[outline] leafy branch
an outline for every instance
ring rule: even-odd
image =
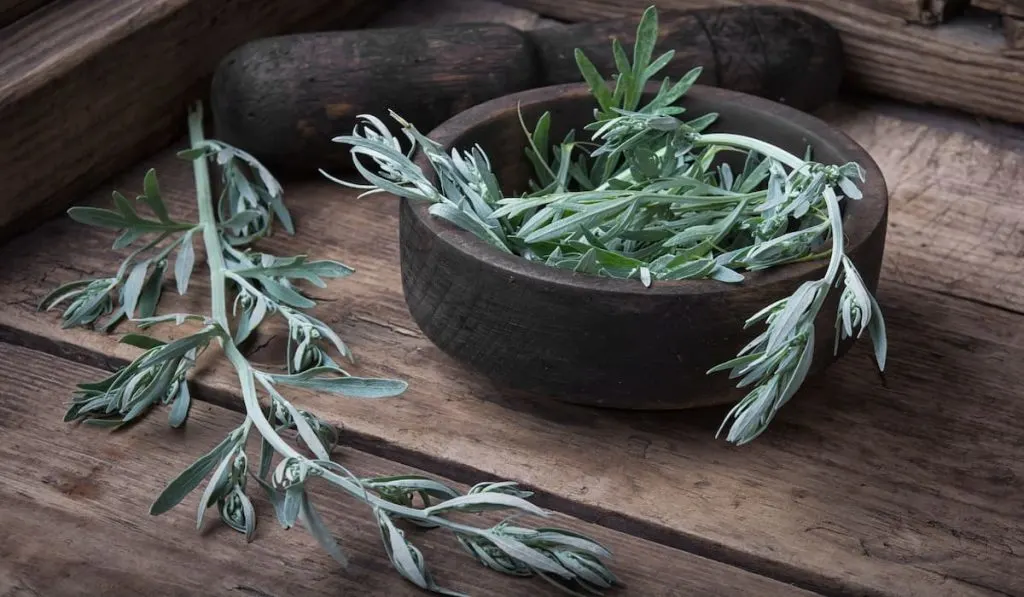
[[[354,270],[339,261],[310,259],[305,255],[282,257],[253,250],[251,243],[272,233],[274,222],[295,233],[279,184],[257,161],[240,150],[203,136],[201,104],[189,113],[190,148],[178,154],[193,164],[199,221],[184,223],[171,218],[152,170],[147,173],[141,201],[155,216],[143,217],[121,194],[114,193],[115,210],[78,206],[69,213],[78,222],[119,232],[114,249],[137,245],[113,277],[70,282],[43,298],[39,308],[49,310],[67,303],[61,324],[110,330],[125,318],[145,330],[160,324],[191,325],[196,330],[170,342],[142,333],[126,333],[120,341],[143,350],[135,360],[102,380],[78,384],[64,419],[119,429],[139,420],[156,406],[168,405],[170,426],[185,425],[191,404],[190,375],[199,357],[220,354],[231,363],[237,375],[245,413],[243,422],[166,486],[150,508],[154,516],[169,511],[205,483],[196,515],[200,527],[209,508],[216,506],[222,522],[253,540],[257,516],[248,492],[251,479],[268,497],[283,528],[301,525],[343,566],[348,562],[343,548],[319,515],[307,491],[307,482],[319,478],[368,507],[386,551],[398,574],[417,586],[441,594],[458,595],[435,582],[423,554],[400,527],[445,528],[478,563],[513,576],[538,576],[571,594],[599,594],[617,582],[602,560],[611,554],[595,541],[567,530],[513,526],[513,517],[549,515],[526,499],[532,495],[512,482],[480,483],[464,493],[422,476],[358,477],[332,457],[340,437],[339,429],[289,400],[285,388],[301,388],[353,398],[374,399],[398,396],[408,388],[404,380],[355,377],[337,363],[354,357],[344,342],[327,324],[306,312],[317,304],[302,288],[306,284],[325,288],[328,280],[349,277]],[[184,295],[195,266],[194,235],[203,240],[210,283],[210,313],[156,314],[172,251],[178,250],[172,270],[178,292]],[[284,372],[259,369],[242,353],[243,342],[269,317],[277,315],[288,324],[289,337]],[[486,512],[506,512],[504,521],[487,527],[453,521],[450,516]],[[209,162],[220,166],[223,191],[215,203]],[[251,434],[260,444],[259,463],[254,471],[245,449]]]

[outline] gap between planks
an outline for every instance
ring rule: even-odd
[[[428,343],[364,320],[368,317],[412,330],[399,290],[393,201],[356,198],[333,185],[309,184],[286,191],[299,218],[300,238],[271,238],[267,249],[284,254],[309,248],[308,238],[320,238],[317,254],[354,264],[358,277],[317,293],[327,298],[320,310],[361,356],[363,374],[406,377],[413,384],[409,395],[383,406],[297,393],[303,404],[387,450],[436,463],[457,463],[461,471],[518,479],[610,526],[621,525],[662,541],[832,594],[865,595],[977,596],[1024,593],[1024,581],[1010,574],[1020,566],[1024,469],[1019,460],[1021,406],[1011,390],[1021,361],[1022,329],[1019,311],[1024,299],[1018,254],[1024,247],[1019,200],[1011,192],[1024,155],[966,135],[858,110],[838,111],[835,121],[868,149],[884,169],[894,201],[880,300],[888,314],[893,342],[888,390],[870,375],[868,352],[855,351],[788,405],[765,438],[742,450],[727,449],[712,439],[722,412],[615,415],[526,400],[497,390],[443,357]],[[134,352],[86,330],[58,330],[55,314],[33,313],[35,300],[60,282],[113,269],[109,235],[61,221],[50,223],[0,250],[6,271],[0,272],[1,322],[16,340],[50,343],[43,348],[99,355],[113,364]],[[121,190],[138,189],[144,169],[157,165],[165,193],[177,213],[192,214],[190,170],[165,152],[116,181]],[[203,384],[229,398],[235,387],[230,373],[214,369]],[[202,309],[202,302],[168,296],[168,310]],[[1000,305],[1006,312],[979,307],[953,296]],[[70,269],[65,254],[73,241],[78,259]],[[103,188],[90,200],[107,202],[109,188]],[[202,296],[206,285],[198,278],[193,296]]]
[[[325,27],[339,29],[357,27],[388,7],[392,0],[305,0],[291,3],[270,0],[63,0],[47,4],[0,29],[0,121],[5,126],[0,139],[0,178],[5,184],[0,200],[0,241],[59,212],[76,196],[169,143],[185,132],[184,120],[177,117],[192,100],[205,96],[204,90],[220,57],[244,42],[261,37]],[[39,6],[40,2],[0,0],[0,10]]]
[[[341,571],[301,527],[288,533],[277,524],[257,485],[248,484],[259,516],[256,543],[249,544],[217,520],[216,509],[208,511],[202,532],[195,530],[194,516],[202,488],[198,488],[174,509],[158,518],[148,515],[149,505],[165,484],[238,424],[237,414],[206,403],[194,403],[188,425],[176,431],[167,427],[161,408],[130,429],[114,432],[62,423],[63,403],[56,397],[69,395],[76,383],[105,375],[102,371],[22,348],[0,343],[0,383],[6,389],[0,399],[0,503],[0,523],[8,531],[0,542],[0,594],[89,595],[106,590],[133,588],[153,597],[194,593],[225,595],[333,595],[373,587],[377,595],[425,595],[391,570],[369,509],[339,492],[314,483],[313,502],[350,556],[351,568]],[[748,594],[769,596],[813,597],[809,592],[654,543],[583,523],[555,511],[549,520],[535,517],[522,522],[567,528],[586,534],[613,550],[611,565],[624,584],[607,595],[663,596]],[[441,585],[474,594],[561,595],[541,581],[520,579],[479,568],[441,529],[427,532],[406,531],[413,542],[419,545]],[[356,474],[367,476],[424,473],[344,447],[335,456]],[[249,441],[251,465],[258,463],[258,443]],[[492,515],[475,524],[493,524],[501,518]]]
[[[781,568],[771,562],[751,557],[747,553],[707,542],[699,536],[647,521],[613,509],[596,507],[546,491],[543,487],[528,487],[535,494],[531,501],[541,507],[604,528],[737,569],[814,594],[819,590],[839,597],[885,597],[883,593],[853,593],[841,588],[830,587],[828,581],[810,577],[802,570]],[[372,435],[345,428],[338,445],[401,465],[418,469],[468,487],[493,477],[491,473],[451,458],[441,458],[422,451],[412,450]],[[128,360],[114,358],[71,344],[55,342],[45,337],[28,335],[0,324],[0,355],[5,346],[16,347],[42,355],[50,356],[109,373],[128,364]],[[193,393],[193,400],[233,413],[245,413],[238,397],[231,390],[199,383],[200,393]],[[162,409],[157,409],[156,417],[162,416]]]

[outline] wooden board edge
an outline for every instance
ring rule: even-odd
[[[26,438],[58,438],[73,443],[81,439],[80,450],[62,450],[47,456],[44,450],[36,450],[31,458],[55,460],[53,469],[34,464],[33,473],[18,478],[20,496],[31,499],[33,491],[47,494],[40,502],[59,508],[64,498],[52,495],[53,487],[73,501],[94,493],[97,506],[103,507],[99,483],[90,479],[67,480],[64,469],[100,462],[115,483],[119,474],[129,475],[116,465],[129,459],[145,471],[146,480],[132,475],[134,484],[162,482],[183,470],[197,455],[176,450],[174,444],[188,443],[190,450],[210,448],[239,423],[237,413],[203,402],[191,415],[199,419],[183,430],[170,430],[159,416],[148,416],[134,427],[112,435],[102,430],[71,426],[60,421],[61,404],[56,400],[34,401],[44,379],[51,392],[57,388],[70,391],[79,378],[103,374],[92,367],[68,363],[55,356],[0,342],[0,379],[6,378],[5,409],[26,419],[0,438],[0,452],[6,442],[16,442],[13,452],[21,451]],[[691,588],[705,591],[730,587],[756,591],[759,595],[811,597],[813,593],[750,572],[577,519],[550,507],[552,518],[523,520],[520,524],[555,526],[582,533],[609,547],[613,555],[608,564],[614,566],[614,554],[620,554],[618,575],[626,579],[625,585],[608,592],[609,597],[632,592],[631,586],[645,592],[671,590],[692,583]],[[125,532],[149,534],[142,526],[178,535],[181,541],[195,540],[197,549],[215,547],[214,542],[231,540],[223,535],[206,539],[187,524],[181,526],[182,511],[191,511],[200,491],[198,487],[166,522],[139,511],[114,510],[127,524],[112,527],[113,536]],[[536,578],[531,589],[523,586],[525,581],[480,568],[472,573],[473,559],[456,548],[443,552],[462,563],[452,566],[481,588],[506,589],[513,595],[548,594],[549,587]],[[343,463],[359,473],[378,475],[423,475],[465,492],[469,485],[385,459],[345,446]],[[353,503],[338,492],[324,492],[319,484],[311,493],[318,502],[346,508],[345,515],[374,529],[369,509],[362,518],[348,512]],[[388,576],[383,582],[393,588],[415,590],[390,569],[381,545],[371,572]],[[329,558],[308,536],[295,542],[309,546],[309,553],[294,556],[330,568]],[[429,537],[417,533],[415,541],[425,548],[436,547],[441,531]],[[273,525],[268,503],[260,503],[263,525]],[[152,450],[123,450],[125,440],[135,447],[162,448],[156,459]],[[195,567],[217,569],[217,563],[199,558]],[[471,524],[484,525],[501,521],[493,516]],[[34,404],[28,415],[17,401]],[[39,475],[43,485],[30,485],[33,475]],[[125,485],[127,494],[137,491],[134,485]],[[322,514],[338,514],[334,510],[321,508]],[[156,497],[139,494],[140,500]],[[250,439],[250,452],[257,443]],[[271,531],[279,540],[282,533]],[[93,465],[90,477],[98,470]],[[292,532],[304,534],[303,528]]]
[[[142,158],[166,146],[185,131],[185,109],[191,101],[206,99],[210,77],[221,57],[236,46],[255,38],[327,27],[354,28],[362,26],[389,6],[393,0],[309,0],[300,7],[262,6],[267,0],[228,2],[221,0],[163,0],[142,3],[137,11],[118,9],[115,23],[107,23],[103,40],[90,39],[77,53],[65,43],[52,51],[74,56],[74,69],[64,69],[57,61],[49,77],[35,68],[26,73],[24,91],[8,79],[4,102],[0,102],[0,120],[5,121],[5,133],[0,139],[0,173],[7,182],[5,197],[0,199],[0,244],[54,216],[80,194],[89,191]],[[30,23],[34,32],[63,27],[61,5],[37,13],[39,22]],[[76,7],[91,0],[75,0],[65,6]]]
[[[18,20],[43,7],[49,4],[55,3],[55,0],[2,0],[0,3],[0,35],[4,35],[2,29],[14,23]]]
[[[700,537],[683,534],[672,528],[651,523],[614,510],[597,508],[538,488],[530,488],[534,493],[533,502],[543,508],[560,513],[585,523],[607,528],[612,531],[647,541],[776,581],[806,592],[845,595],[851,588],[814,574],[809,574],[795,566],[788,567],[708,542]],[[448,479],[458,484],[469,486],[490,475],[486,471],[457,461],[406,448],[347,428],[339,445],[367,455]],[[6,347],[17,348],[107,372],[113,372],[129,362],[75,344],[59,342],[0,325],[0,352]],[[237,396],[200,383],[192,399],[226,411],[238,413],[245,412]]]

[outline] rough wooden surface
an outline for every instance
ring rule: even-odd
[[[1024,19],[1009,17],[1003,17],[1002,21],[1007,42],[1008,47],[1015,50],[1024,50]]]
[[[521,30],[529,30],[560,25],[558,21],[541,17],[535,12],[510,6],[505,3],[492,0],[401,0],[366,24],[367,28],[446,25],[457,23],[502,23]]]
[[[830,0],[767,0],[767,4],[778,4],[800,8],[826,19],[840,31],[845,45],[849,82],[858,88],[905,101],[956,108],[971,113],[1024,124],[1024,109],[1019,98],[1024,97],[1024,60],[1004,54],[1005,42],[1002,35],[983,24],[976,24],[966,17],[935,27],[908,26],[904,19],[870,8],[862,2],[837,2]],[[615,16],[633,15],[650,5],[649,0],[506,0],[508,4],[533,10],[543,15],[570,21],[606,19]],[[744,0],[663,0],[657,3],[661,9],[683,9],[725,5],[744,4]]]
[[[0,40],[6,35],[2,28],[27,15],[33,11],[51,3],[51,0],[0,0]]]
[[[536,52],[531,42],[518,30],[503,24],[457,24],[440,26],[308,33],[256,40],[233,51],[218,64],[211,86],[210,108],[218,137],[249,152],[279,175],[319,176],[318,169],[333,171],[351,164],[347,146],[332,142],[333,137],[350,134],[358,116],[369,113],[393,124],[388,112],[392,110],[426,132],[453,115],[483,101],[539,84]]]
[[[1024,17],[1024,0],[970,0],[970,4],[976,7],[1011,16]]]
[[[930,0],[854,0],[857,4],[880,13],[897,17],[911,23],[935,23],[939,17],[933,12]]]
[[[359,199],[340,187],[319,182],[288,187],[286,197],[296,214],[301,237],[276,236],[265,245],[278,255],[315,249],[314,255],[339,259],[357,268],[354,276],[315,294],[326,299],[316,312],[348,339],[361,363],[355,372],[403,377],[412,383],[406,396],[372,404],[296,391],[300,404],[345,425],[350,439],[361,448],[470,481],[482,475],[515,478],[542,490],[542,501],[585,518],[834,595],[969,597],[1024,595],[1024,461],[1024,403],[1019,398],[1019,371],[1024,365],[1024,298],[1022,209],[1016,187],[1024,168],[1024,155],[1013,143],[880,114],[868,109],[838,108],[830,117],[870,151],[882,167],[892,194],[889,237],[879,297],[888,321],[891,344],[886,384],[871,373],[870,348],[863,344],[786,406],[765,436],[741,449],[713,440],[724,410],[661,414],[630,414],[548,405],[497,390],[442,356],[409,319],[399,288],[396,201],[385,197]],[[114,271],[118,259],[108,250],[112,238],[61,219],[0,249],[0,329],[4,338],[109,368],[134,354],[131,349],[86,330],[59,330],[57,315],[34,312],[39,297],[62,281]],[[175,213],[193,215],[190,170],[167,152],[143,162],[115,183],[127,193],[139,190],[144,169],[155,165]],[[237,405],[234,377],[223,369],[206,377],[211,400]],[[199,278],[185,300],[168,295],[167,310],[201,310],[206,286]],[[281,326],[269,327],[254,358],[277,359],[284,344]],[[107,202],[109,187],[91,198]]]
[[[275,0],[209,1],[183,0],[68,0],[34,13],[4,29],[0,41],[0,118],[4,132],[0,137],[0,177],[4,182],[4,193],[0,200],[0,241],[57,212],[71,198],[168,143],[184,130],[181,114],[187,103],[198,96],[218,59],[237,44],[261,36],[300,30],[308,27],[359,26],[368,11],[378,11],[388,4],[387,0],[306,0],[284,3]]]
[[[278,525],[262,495],[254,492],[259,518],[255,543],[246,544],[243,537],[218,522],[212,509],[201,533],[195,530],[195,509],[201,489],[161,518],[148,515],[149,505],[167,482],[218,442],[238,424],[239,414],[212,405],[197,403],[184,430],[170,430],[160,412],[127,431],[114,434],[99,429],[62,423],[63,401],[77,383],[102,376],[102,371],[22,348],[0,344],[0,482],[0,595],[45,595],[49,597],[125,593],[161,596],[202,594],[241,597],[280,595],[342,595],[360,593],[371,587],[374,595],[423,595],[391,569],[369,509],[318,484],[311,498],[351,558],[349,570],[340,570],[301,527],[287,532]],[[607,546],[615,555],[611,563],[624,586],[609,595],[672,597],[690,595],[741,595],[811,597],[811,593],[687,553],[556,514],[545,523],[582,532]],[[477,566],[443,531],[409,534],[425,554],[430,567],[443,585],[474,595],[561,595],[542,581],[509,578]],[[424,474],[345,447],[334,455],[351,470],[360,475]]]

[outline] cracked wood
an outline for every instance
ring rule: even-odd
[[[341,571],[302,528],[283,531],[255,484],[249,484],[259,515],[256,541],[251,544],[219,522],[211,510],[200,533],[195,530],[195,511],[202,488],[162,517],[148,516],[149,505],[165,484],[238,424],[239,414],[203,403],[194,403],[189,424],[182,430],[169,429],[161,412],[120,433],[61,423],[63,401],[77,383],[102,376],[104,372],[25,349],[0,343],[0,385],[0,469],[0,595],[77,596],[132,593],[157,597],[200,594],[229,597],[328,596],[360,593],[369,586],[379,595],[425,595],[391,570],[369,508],[317,483],[311,499],[350,556],[350,569]],[[614,552],[613,568],[625,584],[619,594],[672,597],[694,594],[746,594],[773,597],[809,597],[813,594],[708,560],[555,514],[550,522],[592,536]],[[440,532],[408,532],[442,585],[476,595],[538,596],[559,595],[541,580],[517,579],[478,567],[454,540]],[[344,447],[335,456],[357,474],[416,474],[409,468]],[[257,462],[259,445],[250,440],[250,457]]]

